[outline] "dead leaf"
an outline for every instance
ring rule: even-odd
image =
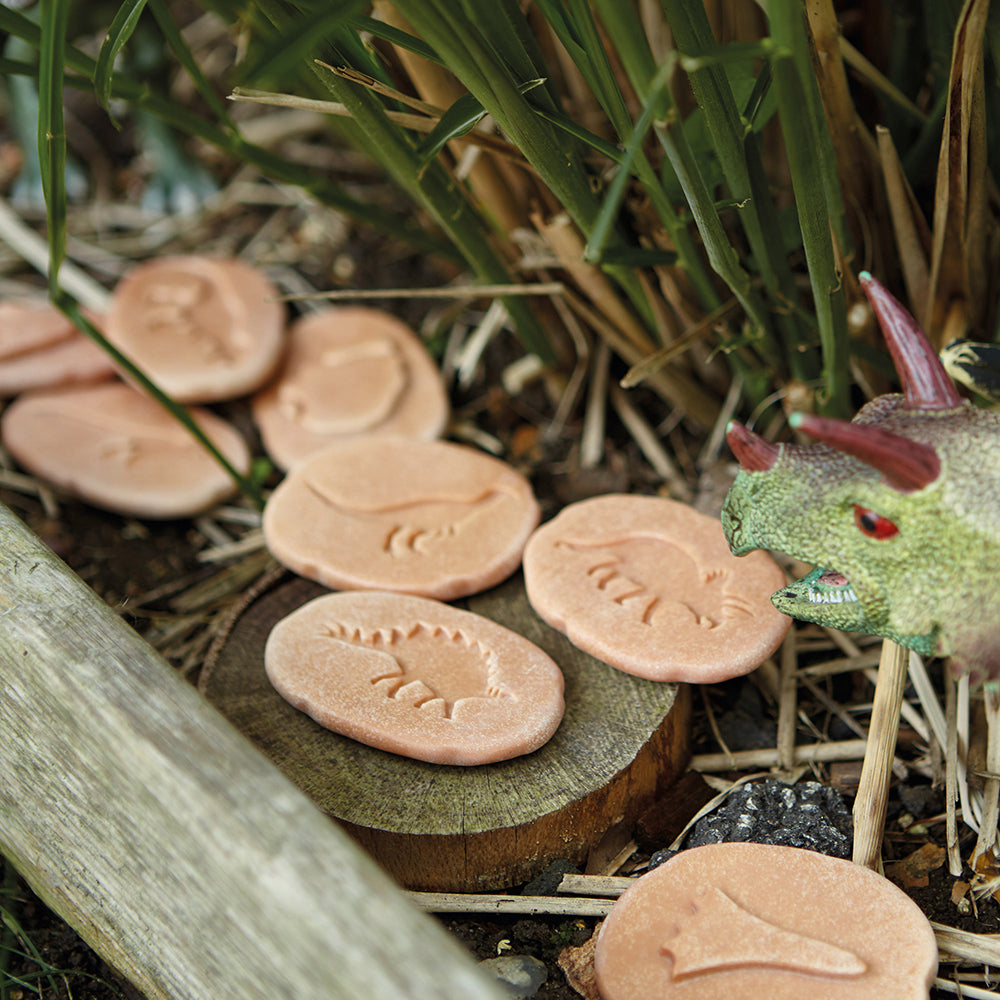
[[[914,887],[926,887],[929,883],[929,872],[939,868],[946,860],[946,852],[944,848],[932,843],[928,842],[900,861],[886,865],[885,871],[886,877],[904,889]]]
[[[586,1000],[602,1000],[597,987],[594,969],[594,956],[601,923],[598,923],[590,939],[579,946],[569,946],[563,949],[557,959],[557,963],[564,973],[570,987]]]

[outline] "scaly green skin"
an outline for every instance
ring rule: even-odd
[[[745,462],[725,500],[722,525],[733,552],[740,555],[759,548],[779,551],[813,564],[818,569],[771,596],[776,607],[788,615],[827,626],[886,637],[923,654],[949,656],[956,672],[971,672],[976,680],[1000,678],[1000,414],[978,408],[966,401],[940,409],[913,406],[904,395],[886,395],[867,403],[852,424],[877,426],[934,448],[941,471],[920,489],[900,489],[870,464],[825,443],[771,446],[765,460]],[[869,537],[856,519],[859,508],[887,518],[898,530],[887,537]]]

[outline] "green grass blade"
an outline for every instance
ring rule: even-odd
[[[115,59],[135,30],[147,0],[125,0],[114,16],[98,56],[94,82],[95,93],[99,104],[103,107],[117,127],[117,123],[110,109],[112,78]]]
[[[317,5],[293,19],[285,30],[260,46],[257,52],[243,61],[236,78],[238,83],[265,86],[274,82],[295,78],[317,53],[317,49],[345,23],[355,18],[368,5],[367,0],[331,0]]]
[[[38,149],[46,211],[50,262],[48,275],[50,295],[54,295],[58,287],[58,270],[65,255],[66,241],[66,200],[65,177],[66,141],[64,128],[63,99],[64,62],[69,0],[49,0],[42,6],[40,20]]]
[[[649,84],[656,71],[656,63],[651,50],[646,32],[638,17],[634,3],[623,3],[619,0],[594,0],[594,6],[617,52],[631,84],[641,102],[645,102]]]
[[[199,94],[206,103],[218,123],[224,130],[235,132],[236,127],[223,100],[219,98],[214,87],[204,74],[176,24],[165,0],[148,0],[149,7],[167,43],[195,86]]]
[[[365,16],[349,17],[347,22],[350,27],[360,34],[370,34],[374,37],[411,52],[439,65],[443,65],[441,59],[435,51],[422,40],[404,31],[377,19]]]

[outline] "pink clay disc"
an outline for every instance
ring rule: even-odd
[[[788,630],[791,619],[775,610],[769,596],[785,584],[783,572],[767,554],[759,551],[738,559],[731,554],[718,521],[667,498],[611,494],[573,503],[531,535],[523,557],[528,599],[539,615],[581,649],[616,668],[650,680],[713,683],[752,671],[774,652]]]
[[[892,883],[868,868],[804,849],[748,843],[721,843],[685,850],[637,880],[615,904],[600,931],[595,954],[595,973],[602,1000],[888,1000],[925,1000],[936,975],[939,955],[933,929],[915,903]]]
[[[263,528],[267,546],[275,557],[293,571],[335,589],[389,590],[448,600],[482,591],[508,577],[518,567],[525,542],[539,520],[539,508],[528,481],[507,464],[468,447],[439,441],[424,442],[375,435],[331,446],[300,462],[272,494],[264,511]]]
[[[3,444],[23,467],[35,475],[95,505],[124,514],[153,518],[177,518],[197,514],[236,492],[232,479],[187,431],[155,401],[118,381],[93,386],[47,390],[18,397],[4,412],[0,424]],[[251,458],[243,439],[233,427],[207,411],[193,408],[191,414],[234,467],[245,475]]]
[[[54,306],[45,302],[19,301],[9,300],[0,302],[0,363],[5,363],[12,358],[41,349],[71,338],[77,332],[68,318]]]
[[[280,621],[271,632],[265,648],[265,666],[272,684],[286,700],[325,727],[373,747],[432,763],[470,765],[485,764],[529,753],[544,744],[556,730],[564,712],[562,673],[552,660],[529,641],[484,617],[425,598],[382,592],[367,591],[332,594],[315,599]]]
[[[338,441],[374,434],[390,434],[424,440],[439,438],[447,423],[449,408],[440,372],[417,336],[402,322],[380,310],[360,307],[326,309],[302,318],[291,326],[285,363],[277,379],[253,399],[253,413],[269,456],[286,470],[308,455]]]
[[[259,271],[239,261],[195,256],[173,256],[148,261],[131,270],[115,288],[108,320],[107,338],[178,403],[204,403],[234,398],[258,390],[275,371],[284,349],[285,308],[276,300],[277,290]]]

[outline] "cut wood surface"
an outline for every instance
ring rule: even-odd
[[[283,700],[270,685],[264,670],[263,649],[273,624],[312,598],[329,592],[315,583],[291,577],[256,599],[241,615],[202,671],[202,692],[299,787],[349,831],[400,883],[414,890],[473,891],[508,887],[530,879],[555,857],[581,861],[606,830],[619,821],[631,822],[681,774],[687,763],[690,703],[688,687],[645,681],[615,670],[576,649],[564,636],[541,621],[528,604],[519,572],[499,587],[456,603],[516,631],[543,649],[562,668],[566,681],[566,715],[555,736],[536,753],[476,768],[430,764],[374,749],[324,729]]]
[[[297,1000],[497,1000],[501,995],[450,936],[410,904],[371,860],[26,529],[5,507],[0,510],[0,846],[46,903],[77,929],[94,949],[152,998],[287,998]]]

